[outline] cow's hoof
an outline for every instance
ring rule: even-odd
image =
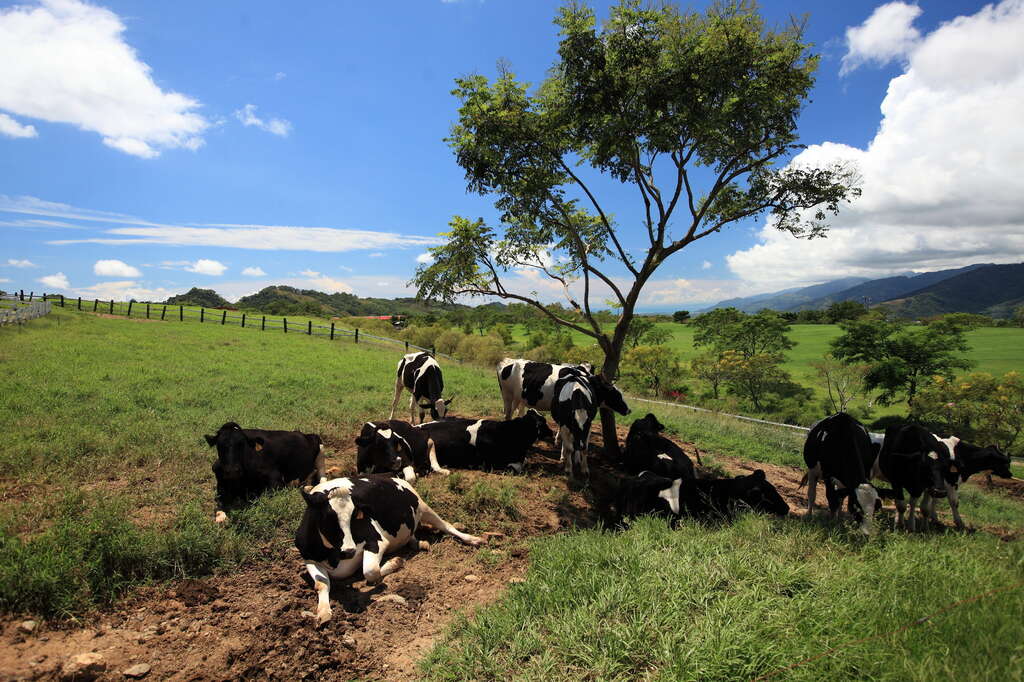
[[[332,618],[332,610],[329,608],[318,608],[315,617],[315,624],[317,628],[321,627]]]
[[[427,541],[422,541],[422,540],[418,542],[418,548],[422,551],[428,551],[430,548],[430,543]]]
[[[378,570],[365,574],[364,576],[366,584],[372,586],[377,584],[381,581],[382,577],[380,571]]]
[[[473,546],[478,546],[483,545],[488,543],[488,539],[475,536],[468,536],[467,543]]]
[[[214,518],[214,522],[217,524],[224,524],[228,522],[228,517],[224,511],[217,511]]]

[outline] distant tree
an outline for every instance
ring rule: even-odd
[[[759,411],[764,410],[766,406],[766,397],[771,393],[777,393],[782,386],[792,383],[788,374],[781,368],[780,355],[765,353],[746,356],[739,352],[731,350],[725,352],[721,358],[725,371],[725,382],[734,393],[750,400],[754,408]]]
[[[848,411],[853,403],[866,395],[865,379],[870,369],[869,365],[865,363],[844,363],[828,354],[820,360],[810,363],[824,386],[826,393],[825,405],[829,414]]]
[[[626,343],[630,348],[635,348],[639,345],[642,338],[649,332],[654,329],[655,325],[654,321],[643,317],[636,317],[626,333]]]
[[[871,366],[864,380],[867,388],[881,390],[879,401],[888,404],[894,402],[898,393],[903,393],[911,404],[920,385],[935,376],[952,377],[956,371],[970,368],[972,363],[960,355],[969,349],[962,330],[954,327],[940,325],[908,326],[896,322],[880,320],[862,320],[842,323],[844,334],[831,342],[833,356],[848,362],[866,363]]]
[[[690,311],[686,310],[680,310],[674,312],[672,316],[674,322],[679,323],[684,323],[690,319]]]
[[[1016,307],[1013,314],[1013,319],[1018,327],[1024,327],[1024,305]]]
[[[854,320],[864,316],[868,313],[868,308],[862,303],[850,300],[845,300],[832,303],[824,312],[825,321],[829,324],[837,324],[843,321]]]
[[[780,317],[789,323],[796,323],[799,318],[798,313],[791,311],[783,311],[779,313]]]
[[[727,351],[737,351],[748,359],[757,355],[778,354],[794,347],[795,343],[788,338],[789,324],[774,311],[763,310],[754,315],[746,315],[733,308],[724,308],[699,316],[692,324],[696,329],[693,340],[694,345],[709,347],[720,353]]]
[[[605,355],[600,371],[615,379],[642,291],[665,261],[692,243],[743,221],[770,214],[772,226],[800,237],[824,235],[827,217],[859,193],[857,174],[847,167],[778,166],[800,149],[796,127],[798,115],[811,90],[817,63],[797,21],[782,30],[769,30],[752,2],[713,3],[702,13],[682,12],[672,4],[643,5],[633,0],[623,0],[611,8],[609,19],[600,26],[593,11],[581,3],[566,4],[555,17],[561,33],[557,59],[546,80],[533,90],[504,67],[493,82],[478,74],[457,78],[454,93],[462,104],[448,140],[473,192],[495,195],[500,224],[454,216],[443,244],[430,250],[435,260],[420,267],[414,278],[420,298],[450,302],[463,295],[495,297],[529,304],[557,323],[594,339]],[[623,243],[623,231],[600,192],[607,179],[636,188],[636,211],[617,210],[625,225],[643,225],[644,250]],[[541,301],[535,287],[513,285],[514,274],[525,269],[564,290],[575,317],[554,314]],[[594,303],[610,296],[620,312],[611,329],[597,321]],[[601,409],[605,447],[618,449],[613,412]]]
[[[657,397],[662,395],[671,388],[682,378],[684,371],[679,361],[678,354],[671,350],[660,346],[641,345],[626,351],[623,363],[623,375],[635,386]]]
[[[818,310],[802,310],[797,312],[796,322],[800,324],[822,324],[825,320],[825,316],[824,311]]]
[[[672,332],[668,329],[656,325],[646,332],[641,339],[643,344],[651,346],[660,346],[668,342],[673,336]]]
[[[697,356],[691,360],[690,368],[693,376],[708,383],[712,391],[713,398],[717,400],[720,396],[720,388],[726,380],[728,372],[728,363],[724,362],[718,353],[707,352]]]
[[[951,381],[941,377],[921,389],[913,400],[912,411],[915,418],[938,426],[983,445],[996,444],[1004,450],[1020,453],[1024,438],[1024,376],[1013,370],[999,378],[987,373],[974,373]]]

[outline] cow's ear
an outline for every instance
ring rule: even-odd
[[[752,475],[754,478],[760,481],[766,481],[766,476],[763,470],[758,469],[753,472]]]
[[[308,506],[313,507],[323,503],[327,499],[323,492],[313,492],[313,486],[308,485],[300,488],[300,492],[302,495]]]
[[[212,447],[216,445],[217,441],[217,436],[205,435],[204,436],[204,437],[208,443],[209,446]]]

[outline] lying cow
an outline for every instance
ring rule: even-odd
[[[443,400],[442,395],[444,385],[442,372],[436,360],[427,352],[406,354],[398,364],[394,398],[389,419],[394,419],[394,413],[404,388],[410,392],[410,423],[416,423],[416,407],[419,406],[419,422],[423,422],[426,412],[430,413],[433,420],[444,418],[448,407],[455,396]]]
[[[818,480],[823,478],[831,517],[837,518],[843,499],[849,499],[849,509],[860,524],[860,530],[866,534],[871,534],[873,517],[879,498],[878,492],[870,482],[869,476],[875,461],[875,449],[865,427],[848,414],[841,412],[820,421],[811,428],[804,445],[804,460],[809,470],[800,485],[808,484],[808,516],[813,512]]]
[[[397,420],[366,422],[355,442],[357,446],[356,463],[358,474],[374,473],[399,475],[409,482],[414,482],[417,476],[432,471],[449,473],[440,467],[433,444],[427,433],[405,421]]]
[[[646,416],[633,422],[627,436],[623,462],[625,470],[633,474],[645,470],[671,478],[683,478],[689,480],[695,479],[694,464],[677,444],[660,434],[665,428],[651,412]]]
[[[501,393],[503,398],[506,421],[516,412],[523,414],[529,407],[541,411],[551,411],[555,392],[555,383],[568,376],[591,376],[593,367],[588,363],[577,365],[543,363],[520,359],[506,358],[499,362],[496,369]]]
[[[216,509],[215,519],[219,524],[227,521],[226,509],[257,496],[270,489],[277,488],[294,481],[304,484],[318,483],[326,478],[321,436],[293,431],[243,429],[233,421],[222,425],[215,435],[205,435],[208,445],[217,448],[217,459],[212,468],[216,481]]]
[[[471,546],[485,544],[483,539],[461,532],[438,516],[419,496],[408,482],[391,476],[373,475],[354,479],[344,478],[333,479],[301,490],[307,506],[295,537],[295,544],[314,583],[318,596],[316,619],[318,625],[327,622],[333,616],[329,601],[330,578],[345,579],[361,569],[367,584],[375,584],[404,565],[404,559],[394,557],[382,563],[384,555],[416,542],[415,531],[422,522]]]
[[[879,454],[872,471],[872,477],[891,484],[897,512],[897,525],[908,527],[911,531],[915,530],[915,507],[925,493],[933,497],[946,497],[946,478],[957,476],[951,472],[952,459],[951,450],[947,444],[923,428],[912,425],[893,425],[888,428]],[[904,501],[904,490],[909,494],[909,516],[904,517],[907,505]]]
[[[587,454],[591,425],[599,406],[606,406],[623,415],[628,415],[629,409],[620,391],[610,382],[601,375],[568,374],[556,382],[553,402],[551,408],[554,420],[558,426],[561,439],[561,455],[568,477],[573,478],[575,461],[579,460],[583,476],[590,476]]]
[[[524,416],[506,421],[461,419],[457,418],[425,423],[414,427],[428,436],[431,460],[444,467],[495,470],[509,470],[521,474],[525,469],[526,458],[529,451],[538,440],[553,441],[553,433],[544,417],[531,408]]]
[[[922,426],[910,424],[894,429],[890,443],[890,432],[886,433],[886,442],[882,449],[894,452],[922,452],[928,454],[935,452],[938,459],[948,462],[948,472],[943,477],[943,484],[957,528],[964,529],[964,524],[958,509],[959,501],[958,492],[960,483],[965,481],[974,474],[988,471],[1002,478],[1011,479],[1010,458],[993,445],[981,447],[963,441],[957,437],[939,438]],[[935,497],[941,496],[926,489],[922,495],[921,509],[933,523],[938,523],[934,505]]]

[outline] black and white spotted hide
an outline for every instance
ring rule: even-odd
[[[423,423],[425,415],[428,411],[433,420],[443,419],[447,413],[447,409],[454,397],[442,398],[444,384],[441,369],[435,359],[427,352],[406,354],[399,363],[397,369],[394,398],[389,419],[393,419],[395,411],[403,390],[410,391],[410,422],[416,424],[417,406],[419,410],[419,423]]]
[[[569,376],[591,376],[592,366],[588,363],[577,365],[544,363],[520,359],[505,358],[497,365],[496,370],[505,410],[505,420],[510,420],[515,412],[522,416],[529,407],[541,411],[551,411],[557,382]]]
[[[587,453],[592,422],[599,406],[604,405],[624,415],[630,412],[621,393],[601,375],[582,376],[570,374],[556,382],[554,400],[552,404],[552,415],[559,428],[558,433],[561,440],[561,456],[567,475],[574,478],[574,468],[578,461],[583,476],[589,476]]]
[[[401,549],[405,544],[416,544],[415,531],[421,522],[472,546],[484,544],[485,540],[459,531],[436,514],[419,496],[407,481],[384,475],[372,475],[364,477],[334,479],[301,490],[307,506],[295,537],[295,544],[314,583],[318,596],[316,622],[320,626],[333,616],[329,600],[331,578],[344,579],[361,570],[367,584],[375,584],[404,565],[404,559],[393,557],[384,562],[385,555]]]
[[[398,419],[365,423],[355,441],[357,447],[356,460],[357,474],[391,474],[400,476],[411,483],[415,481],[417,476],[430,470],[428,457],[429,445],[423,432],[404,421]]]

